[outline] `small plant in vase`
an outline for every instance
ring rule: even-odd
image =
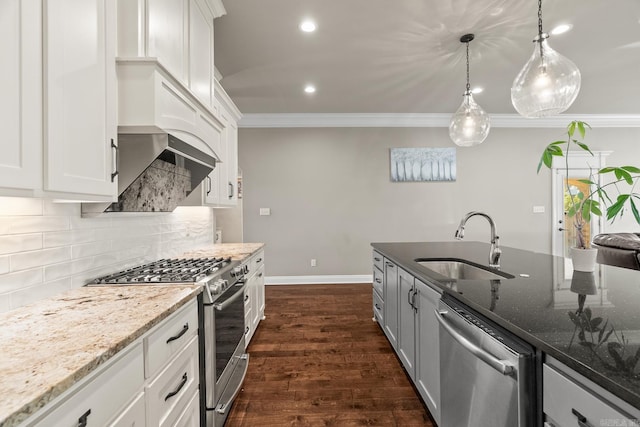
[[[636,192],[635,188],[640,178],[640,168],[633,166],[622,166],[618,167],[606,167],[592,173],[589,178],[576,180],[587,186],[588,191],[583,191],[571,186],[569,180],[565,178],[566,194],[566,213],[568,217],[573,218],[576,238],[575,245],[571,250],[574,263],[574,269],[582,271],[593,271],[593,266],[595,262],[596,250],[590,248],[590,242],[585,239],[585,226],[590,223],[592,216],[602,216],[604,210],[607,220],[613,222],[624,214],[626,207],[630,208],[636,222],[640,225],[640,193]],[[582,121],[572,121],[567,127],[567,139],[553,142],[547,145],[544,150],[537,168],[538,173],[543,166],[551,169],[554,157],[564,157],[565,177],[569,177],[569,157],[572,152],[585,151],[593,156],[593,152],[583,141],[590,126]],[[600,176],[610,176],[614,179],[601,185]],[[584,256],[588,259],[586,265],[582,265],[578,258]],[[610,190],[615,190],[616,194],[613,198],[609,194]]]

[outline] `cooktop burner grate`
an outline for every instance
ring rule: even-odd
[[[231,258],[223,258],[196,258],[174,259],[163,259],[95,279],[94,283],[106,284],[121,283],[142,283],[140,282],[156,283],[196,282],[218,271],[231,262]]]

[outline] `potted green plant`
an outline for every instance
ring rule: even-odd
[[[605,167],[597,171],[592,171],[591,176],[577,181],[588,185],[588,192],[583,192],[571,187],[569,181],[565,179],[566,191],[566,212],[568,217],[573,217],[576,234],[575,246],[570,249],[574,263],[574,269],[580,271],[592,271],[595,263],[596,250],[590,247],[590,242],[585,239],[584,228],[590,221],[592,216],[603,216],[603,210],[606,214],[606,219],[612,223],[618,218],[622,217],[627,207],[631,210],[636,222],[640,225],[640,193],[635,191],[635,187],[640,179],[640,168],[633,166],[622,166],[618,167]],[[572,121],[567,127],[567,140],[556,141],[546,145],[537,168],[538,173],[543,166],[551,169],[554,157],[564,157],[565,176],[569,177],[569,157],[573,151],[585,151],[593,155],[593,153],[587,144],[583,142],[587,131],[590,127],[585,121]],[[587,265],[582,265],[582,260],[586,256]],[[615,189],[615,195],[608,194]],[[602,181],[597,176],[605,177]]]

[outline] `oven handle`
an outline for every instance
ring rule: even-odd
[[[240,381],[238,381],[235,389],[231,395],[227,395],[226,388],[222,397],[228,397],[224,403],[220,403],[216,405],[215,412],[219,414],[225,414],[227,410],[231,407],[231,403],[233,402],[240,391],[243,385],[248,369],[249,357],[249,353],[245,353],[239,356],[236,356],[240,361],[245,363],[239,363],[237,369],[243,369],[242,374]]]
[[[247,285],[244,283],[241,289],[237,291],[234,295],[222,303],[217,303],[213,304],[213,306],[216,310],[221,311],[225,309],[237,299],[241,296],[244,295],[244,291]]]
[[[498,359],[470,341],[451,326],[444,317],[449,311],[436,309],[435,312],[436,318],[442,327],[461,345],[467,350],[496,370],[504,375],[511,375],[514,371],[514,366]]]

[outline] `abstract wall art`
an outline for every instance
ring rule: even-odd
[[[390,173],[392,182],[414,182],[437,181],[456,181],[456,148],[390,148]]]

